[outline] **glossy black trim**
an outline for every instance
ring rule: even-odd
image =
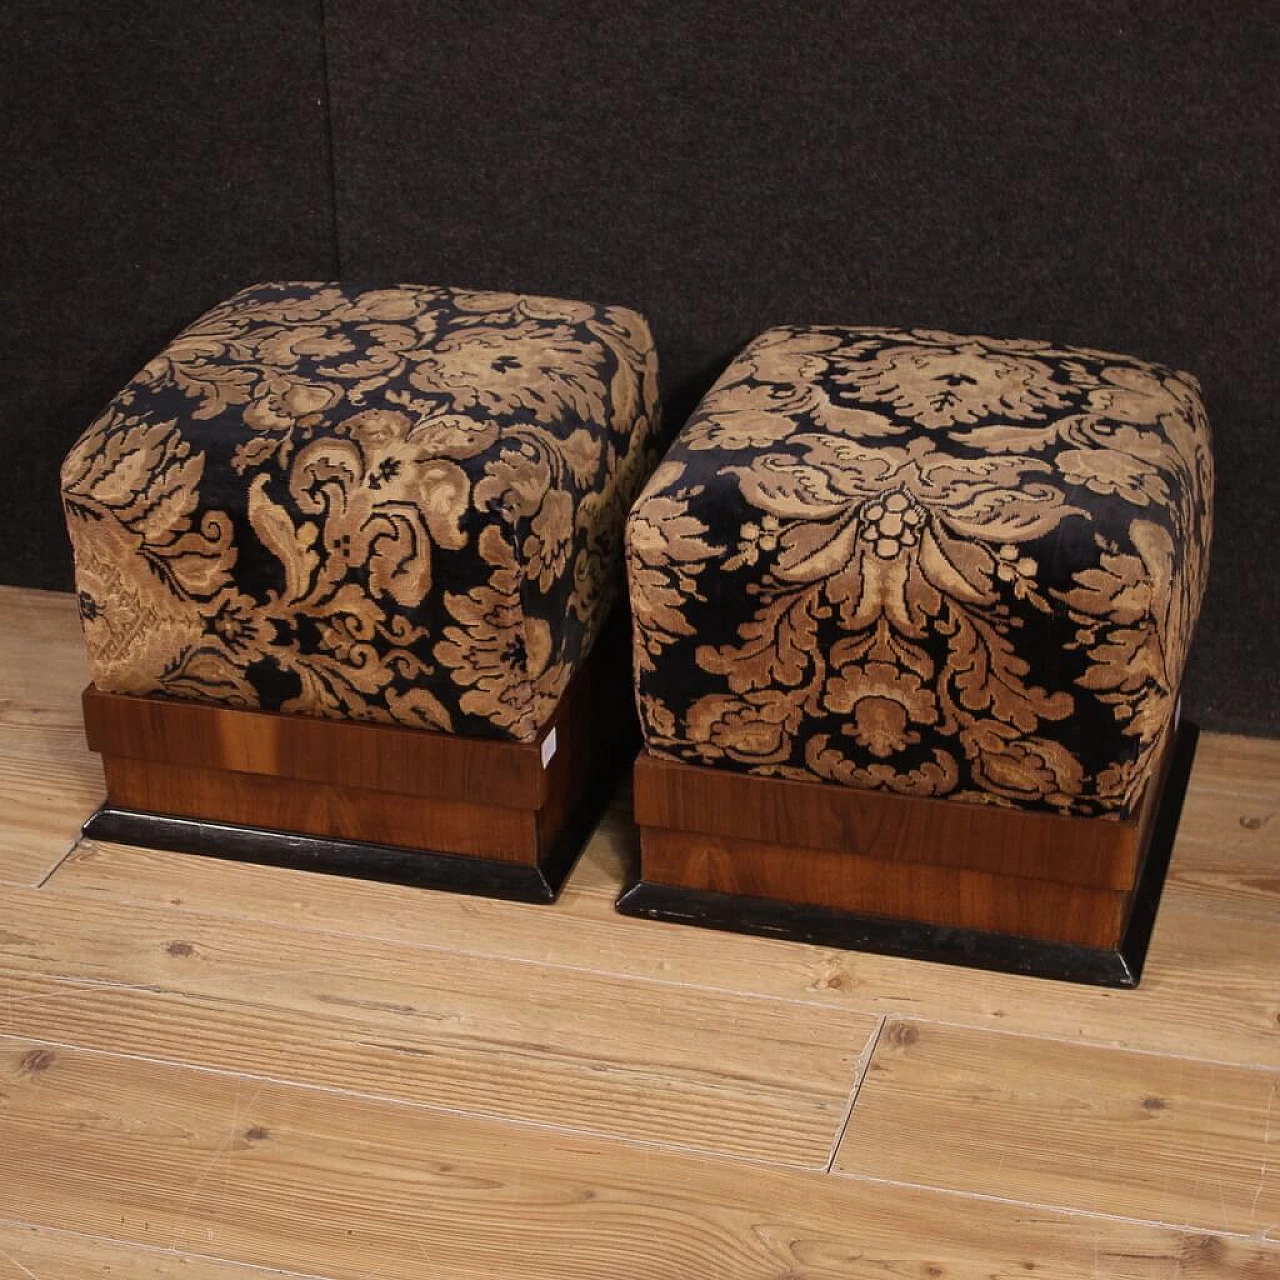
[[[1184,722],[1177,732],[1125,935],[1118,949],[1105,949],[865,915],[771,899],[747,897],[640,880],[626,888],[617,901],[617,910],[625,915],[835,947],[1107,987],[1132,988],[1140,982],[1195,753],[1198,729]]]
[[[557,874],[544,869],[498,861],[315,836],[272,829],[213,822],[105,805],[86,821],[81,835],[92,839],[224,859],[418,887],[435,888],[521,901],[549,903],[554,900],[569,869],[566,864]]]
[[[628,741],[618,749],[610,768],[601,761],[587,800],[538,866],[297,833],[283,830],[199,820],[104,804],[84,824],[81,835],[87,838],[224,859],[530,903],[553,903],[586,843],[606,811],[613,792],[634,755],[634,742]]]

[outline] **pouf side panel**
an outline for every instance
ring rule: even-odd
[[[516,538],[518,486],[502,474],[503,436],[514,426],[540,429],[555,444],[574,415],[590,424],[577,443],[608,436],[611,390],[593,384],[595,364],[611,362],[590,326],[607,313],[589,304],[413,286],[355,292],[327,284],[266,284],[240,292],[191,325],[122,392],[70,452],[63,469],[64,493],[95,683],[110,691],[172,696],[529,740],[538,727],[525,606],[527,550]],[[567,612],[556,608],[538,655],[562,690],[573,662],[549,662]]]
[[[628,564],[636,621],[637,695],[648,748],[658,756],[781,777],[815,778],[896,791],[1122,817],[1132,811],[1172,709],[1203,585],[1212,483],[1207,424],[1193,378],[1128,359],[1020,343],[885,330],[781,329],[761,335],[733,363],[687,425],[628,521]],[[928,397],[893,371],[919,345],[924,373],[979,381],[948,422]],[[855,388],[852,404],[829,369],[834,365]],[[1003,381],[980,385],[994,361]]]
[[[231,705],[454,728],[452,711],[421,686],[381,694],[368,653],[380,620],[400,630],[384,638],[391,660],[408,675],[424,667],[424,655],[397,641],[412,634],[415,593],[451,545],[460,545],[466,482],[455,462],[443,458],[415,479],[451,499],[410,515],[413,493],[400,493],[381,506],[370,497],[402,464],[410,420],[394,400],[405,393],[391,375],[406,372],[400,353],[414,345],[403,324],[448,303],[448,291],[428,288],[373,290],[356,296],[330,284],[268,283],[240,291],[190,325],[126,387],[67,459],[63,490],[100,525],[121,516],[105,599],[86,589],[84,565],[103,544],[100,527],[76,539],[78,579],[95,682],[104,689],[192,698]],[[362,581],[345,584],[339,560],[354,536],[363,542]],[[166,659],[158,660],[155,644],[138,643],[149,616],[168,626]],[[373,596],[390,591],[396,619],[373,607]],[[118,502],[132,481],[143,516]],[[403,543],[415,540],[437,563],[404,553]],[[174,510],[175,476],[190,487]],[[118,631],[102,615],[104,603],[121,621]],[[311,485],[320,497],[313,501],[293,490]],[[317,549],[334,556],[317,573]],[[179,470],[155,453],[181,456]],[[78,484],[66,474],[79,454]],[[367,339],[362,350],[353,349],[353,332]]]

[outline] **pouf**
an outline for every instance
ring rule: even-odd
[[[1094,981],[1136,982],[1195,734],[1173,732],[1178,691],[1205,584],[1212,498],[1211,438],[1197,383],[1189,374],[1106,352],[919,330],[784,326],[761,335],[731,364],[677,438],[630,515],[626,534],[637,693],[645,749],[635,769],[636,816],[642,831],[642,881],[623,898],[623,910]]]
[[[608,673],[602,633],[621,590],[623,517],[655,459],[658,377],[646,321],[628,309],[512,294],[417,286],[366,289],[333,283],[266,283],[243,290],[194,322],[124,388],[66,456],[61,479],[93,684],[85,697],[90,745],[103,753],[110,797],[87,834],[534,897],[551,896],[589,817],[586,797],[627,721],[614,688],[630,696],[621,664]]]

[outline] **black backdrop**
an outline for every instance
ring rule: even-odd
[[[764,326],[787,321],[912,324],[1110,347],[1192,369],[1202,378],[1217,437],[1219,512],[1211,585],[1188,686],[1189,709],[1208,727],[1280,734],[1280,662],[1276,660],[1279,438],[1272,428],[1280,288],[1280,47],[1274,3],[1124,3],[768,2],[521,3],[517,0],[209,0],[87,3],[0,4],[6,162],[0,392],[0,581],[63,588],[71,581],[55,486],[59,456],[123,380],[183,324],[233,289],[260,277],[395,280],[515,289],[635,304],[655,323],[671,426],[676,426],[733,351]]]

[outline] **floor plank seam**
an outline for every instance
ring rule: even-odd
[[[2,1248],[0,1248],[0,1259],[9,1262],[29,1280],[41,1280],[38,1276],[17,1259]]]
[[[37,889],[44,889],[82,843],[82,837],[78,831],[76,836],[71,840],[68,846],[33,887]],[[86,819],[91,815],[86,815]]]
[[[1280,1260],[1280,1242],[1267,1234],[1269,1227],[1256,1232],[1243,1232],[1197,1224],[1172,1222],[1159,1219],[1109,1213],[1100,1210],[1084,1209],[1069,1205],[1020,1199],[978,1191],[901,1180],[861,1173],[848,1173],[832,1168],[830,1176],[837,1179],[908,1190],[929,1192],[964,1200],[975,1200],[1035,1211],[1088,1220],[1098,1220],[1121,1225],[1159,1229],[1191,1235],[1223,1238],[1273,1248]]]
[[[176,1249],[142,1242],[130,1237],[117,1237],[77,1231],[44,1223],[0,1217],[0,1228],[29,1229],[50,1235],[66,1237],[90,1243],[119,1246],[157,1256],[206,1261],[258,1275],[279,1276],[292,1280],[333,1280],[328,1276],[317,1273],[296,1271],[258,1263],[250,1263],[220,1255],[205,1253],[190,1249]],[[18,1266],[23,1265],[10,1257]],[[0,1257],[8,1256],[0,1251]]]
[[[855,1066],[854,1079],[850,1089],[848,1101],[828,1155],[824,1173],[830,1174],[850,1123],[857,1100],[884,1030],[889,1020],[888,1016],[882,1016],[863,1050]]]
[[[673,1144],[590,1128],[555,1124],[551,1122],[410,1100],[393,1095],[348,1089],[333,1085],[319,1084],[251,1071],[237,1071],[177,1059],[111,1050],[30,1035],[14,1035],[0,1032],[0,1042],[62,1049],[89,1056],[135,1062],[266,1086],[273,1086],[357,1101],[392,1106],[409,1110],[574,1137],[584,1137],[645,1151],[654,1151],[696,1159],[711,1160],[729,1165],[754,1167],[790,1173],[819,1176],[824,1172],[821,1163],[802,1164],[756,1156],[727,1153],[716,1149]]]

